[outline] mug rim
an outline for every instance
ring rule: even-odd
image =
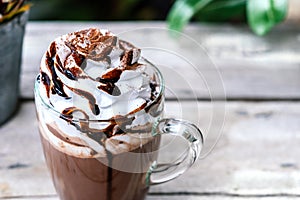
[[[161,71],[156,66],[145,58],[141,56],[140,60],[144,61],[149,65],[146,67],[150,67],[153,69],[157,76],[159,80],[159,90],[158,94],[155,99],[150,102],[142,109],[123,116],[119,118],[115,118],[113,117],[109,119],[86,119],[82,118],[70,117],[66,115],[64,115],[53,107],[53,106],[46,102],[42,97],[38,89],[38,84],[37,77],[35,78],[34,91],[34,95],[35,99],[38,98],[43,105],[44,106],[45,106],[53,113],[68,120],[70,122],[80,123],[81,122],[90,122],[94,123],[105,122],[110,122],[113,120],[117,121],[119,119],[128,118],[128,116],[131,116],[142,112],[149,109],[163,97],[165,86],[164,80]]]

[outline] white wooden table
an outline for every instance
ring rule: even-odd
[[[169,116],[184,118],[197,124],[203,131],[207,139],[204,153],[208,151],[220,135],[220,139],[214,149],[204,158],[198,160],[194,166],[179,178],[168,183],[152,187],[147,200],[157,199],[220,200],[252,200],[256,199],[269,200],[300,199],[300,58],[300,27],[285,23],[276,28],[266,37],[256,37],[245,26],[192,24],[185,31],[186,36],[175,42],[165,35],[165,24],[161,22],[92,22],[42,22],[29,22],[25,38],[21,82],[21,98],[19,110],[11,120],[0,128],[0,199],[58,200],[45,164],[38,134],[33,98],[33,82],[38,70],[41,57],[51,40],[62,34],[91,26],[110,29],[148,51],[149,55],[163,49],[159,55],[181,53],[174,59],[157,56],[153,58],[156,63],[161,61],[162,70],[167,82],[166,109]],[[177,60],[182,55],[196,67],[190,68]],[[211,60],[208,60],[203,49],[196,47],[200,44],[207,52]],[[188,80],[185,85],[177,81],[183,78]],[[134,36],[121,32],[125,31],[135,32]]]

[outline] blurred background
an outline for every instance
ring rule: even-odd
[[[61,0],[32,0],[29,2],[33,3],[30,13],[30,20],[78,20],[82,21],[87,20],[99,20],[103,21],[108,20],[165,20],[168,12],[174,0],[106,0]]]

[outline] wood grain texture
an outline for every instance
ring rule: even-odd
[[[192,168],[176,180],[160,185],[151,187],[147,200],[165,199],[218,200],[255,200],[253,199],[270,200],[300,199],[300,171],[299,151],[300,133],[300,61],[300,28],[289,23],[278,26],[265,37],[257,37],[245,26],[200,24],[189,25],[182,36],[175,40],[169,36],[163,22],[29,22],[24,41],[21,81],[21,97],[30,101],[22,101],[17,114],[6,124],[0,127],[0,199],[45,200],[58,200],[45,164],[38,134],[33,98],[33,89],[34,79],[38,71],[40,60],[48,45],[54,38],[66,33],[89,27],[97,27],[110,29],[124,39],[131,41],[143,49],[144,55],[160,68],[166,80],[166,111],[168,117],[182,118],[197,124],[204,134],[206,141],[201,157]],[[162,143],[167,150],[160,154],[160,160],[173,160],[180,151],[176,142],[167,138]],[[198,99],[212,100],[214,101],[195,101]],[[236,101],[223,101],[226,95],[227,99]],[[254,100],[246,102],[239,100]],[[210,151],[217,141],[217,145]],[[255,100],[268,100],[260,102]]]
[[[226,94],[227,99],[300,99],[300,81],[299,77],[300,71],[300,60],[299,56],[300,50],[300,27],[284,24],[275,28],[271,33],[264,37],[255,36],[246,26],[195,24],[188,26],[182,36],[176,39],[172,38],[163,22],[141,22],[137,23],[123,22],[36,22],[29,22],[27,28],[24,43],[23,65],[21,79],[21,98],[33,99],[33,91],[34,79],[39,69],[40,59],[52,40],[60,35],[85,28],[92,27],[105,28],[111,30],[122,38],[132,42],[143,49],[144,55],[161,69],[165,78],[168,89],[166,95],[168,99],[224,99]]]
[[[156,195],[154,196],[150,194],[146,198],[146,200],[183,200],[181,199],[190,200],[256,200],[259,198],[259,200],[298,200],[300,199],[299,197],[228,197],[220,195],[221,196],[214,195],[206,196],[186,195],[168,195],[162,196]],[[13,198],[15,197],[9,198],[5,198],[5,199],[14,200],[59,200],[59,198],[58,197],[38,196],[36,197],[19,197]],[[3,199],[4,198],[0,198],[1,199]]]
[[[294,102],[247,103],[239,102],[226,102],[226,118],[223,129],[217,130],[212,125],[211,120],[223,122],[224,116],[217,115],[215,119],[211,117],[216,111],[211,102],[200,102],[196,104],[189,102],[166,102],[166,111],[169,116],[187,119],[197,124],[205,134],[207,139],[205,149],[212,145],[216,139],[219,131],[223,134],[214,150],[206,157],[197,161],[195,165],[179,178],[168,183],[152,187],[149,199],[179,199],[184,195],[191,196],[191,199],[254,199],[258,198],[270,200],[291,198],[296,200],[300,195],[299,148],[300,136],[300,103]],[[11,197],[21,197],[27,199],[40,196],[55,199],[55,192],[45,165],[38,133],[33,102],[24,102],[15,117],[8,123],[0,128],[0,199]],[[174,158],[179,148],[178,147],[170,151],[164,151],[162,158]],[[168,147],[172,146],[171,142]]]

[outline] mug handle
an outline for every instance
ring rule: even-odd
[[[153,133],[155,134],[164,135],[168,134],[169,135],[179,136],[183,138],[187,141],[189,146],[186,151],[181,154],[180,157],[171,163],[158,163],[155,161],[151,166],[148,171],[146,179],[146,183],[148,186],[155,185],[169,181],[176,178],[185,172],[189,168],[192,166],[199,156],[201,150],[203,145],[203,136],[200,130],[193,124],[189,122],[181,120],[170,118],[166,118],[159,120],[154,128]]]

